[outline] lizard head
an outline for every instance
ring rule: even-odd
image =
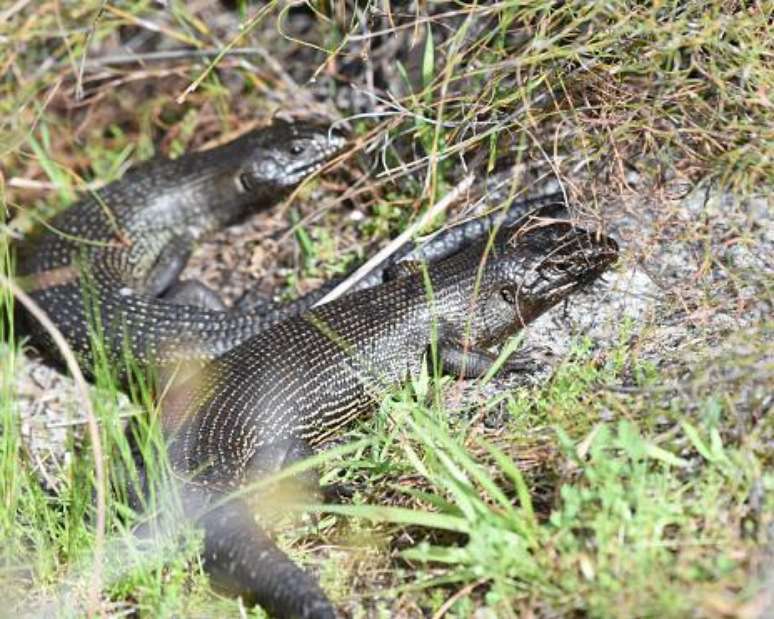
[[[567,221],[537,221],[498,237],[489,252],[478,247],[479,266],[483,254],[483,267],[477,267],[478,289],[475,295],[475,283],[469,291],[474,300],[473,311],[468,314],[468,335],[476,345],[485,347],[500,343],[577,290],[595,281],[618,259],[618,245],[613,239],[578,228]]]
[[[306,122],[289,123],[276,120],[272,126],[256,130],[245,135],[240,141],[240,146],[244,151],[236,177],[238,185],[243,192],[264,194],[272,192],[281,192],[295,186],[322,167],[331,157],[342,149],[346,141],[343,135],[329,127]]]

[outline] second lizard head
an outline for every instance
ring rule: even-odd
[[[306,178],[324,166],[331,157],[342,149],[346,141],[342,134],[326,126],[305,122],[288,123],[283,121],[275,121],[272,126],[259,129],[246,134],[232,145],[241,150],[240,165],[236,172],[236,181],[243,192],[255,194],[281,193],[296,186]]]

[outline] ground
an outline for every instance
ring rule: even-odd
[[[133,162],[209,146],[277,116],[334,120],[350,132],[352,148],[339,164],[270,212],[263,212],[201,244],[186,271],[234,299],[250,288],[285,299],[310,289],[377,249],[471,174],[475,183],[432,227],[500,205],[510,197],[559,188],[567,194],[578,222],[613,235],[621,247],[621,260],[605,280],[529,326],[521,344],[533,351],[535,371],[480,381],[418,381],[384,401],[377,415],[340,436],[323,467],[327,480],[342,480],[357,489],[352,500],[289,517],[263,514],[282,547],[316,575],[344,616],[639,616],[762,617],[774,612],[772,364],[772,132],[771,7],[764,3],[583,3],[323,2],[311,4],[179,2],[40,4],[20,1],[0,10],[2,143],[0,257],[34,221],[68,205],[82,191],[119,177]],[[68,377],[40,362],[4,310],[0,404],[0,526],[3,542],[1,588],[14,615],[79,617],[95,604],[87,596],[95,544],[93,463],[82,398]],[[217,616],[249,611],[211,591],[196,562],[196,540],[142,553],[126,532],[127,515],[119,497],[110,495],[98,609],[109,616]],[[125,396],[107,379],[92,392],[112,475],[121,444],[121,420],[153,409],[147,398]]]

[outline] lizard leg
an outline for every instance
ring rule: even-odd
[[[241,597],[247,605],[259,605],[276,617],[315,619],[334,619],[336,615],[332,605],[314,578],[291,561],[274,543],[262,528],[257,524],[248,502],[241,498],[230,498],[226,495],[192,483],[182,482],[177,487],[180,502],[174,501],[165,509],[164,488],[156,489],[156,501],[162,500],[158,517],[149,522],[142,523],[134,532],[138,538],[152,539],[157,535],[178,535],[181,522],[173,513],[177,513],[173,506],[182,505],[184,519],[191,521],[204,531],[203,566],[215,588]],[[138,450],[132,454],[139,467],[140,484],[139,493],[130,491],[130,503],[134,509],[145,509],[145,501],[140,497],[151,490],[147,485],[144,464]]]
[[[170,240],[168,244],[161,250],[145,281],[145,292],[154,297],[159,297],[178,280],[179,275],[185,267],[190,257],[193,246],[193,239],[187,235],[180,235]]]
[[[171,239],[158,256],[146,279],[145,286],[147,293],[153,297],[162,298],[181,305],[191,305],[205,309],[220,311],[226,311],[227,307],[217,293],[201,282],[194,280],[179,281],[179,277],[190,257],[194,243],[192,236],[184,234]]]
[[[234,309],[241,312],[256,312],[261,315],[269,311],[278,305],[273,300],[271,295],[265,294],[255,289],[248,289],[234,302]]]
[[[262,477],[279,471],[291,465],[302,461],[316,454],[312,447],[304,440],[296,438],[291,438],[274,442],[258,450],[248,464],[246,474],[248,478]],[[320,481],[319,471],[314,468],[309,468],[294,476],[293,480],[305,495],[321,497],[325,502],[338,503],[343,498],[351,498],[354,491],[349,485],[337,483],[322,485]]]
[[[442,342],[439,348],[439,355],[443,371],[448,374],[468,378],[477,378],[487,373],[496,363],[498,356],[493,354],[486,350],[473,347],[465,347],[457,342]],[[516,351],[503,364],[500,370],[508,372],[527,372],[532,371],[537,367],[527,351]]]
[[[228,310],[227,306],[216,292],[198,280],[175,281],[161,296],[165,299],[181,305],[191,305],[205,309],[224,312]]]
[[[336,615],[333,606],[314,578],[291,561],[256,523],[248,504],[243,500],[234,498],[223,500],[222,495],[212,494],[200,487],[186,484],[182,489],[184,510],[204,529],[203,566],[215,586],[242,597],[245,603],[252,605],[257,604],[266,609],[273,616],[286,618],[295,617],[305,619],[335,619]]]

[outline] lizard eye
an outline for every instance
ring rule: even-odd
[[[503,300],[510,305],[514,305],[516,302],[516,293],[514,289],[510,286],[505,286],[500,289],[500,294]]]
[[[303,153],[305,149],[304,145],[297,143],[295,143],[291,145],[290,152],[292,155],[297,156]]]

